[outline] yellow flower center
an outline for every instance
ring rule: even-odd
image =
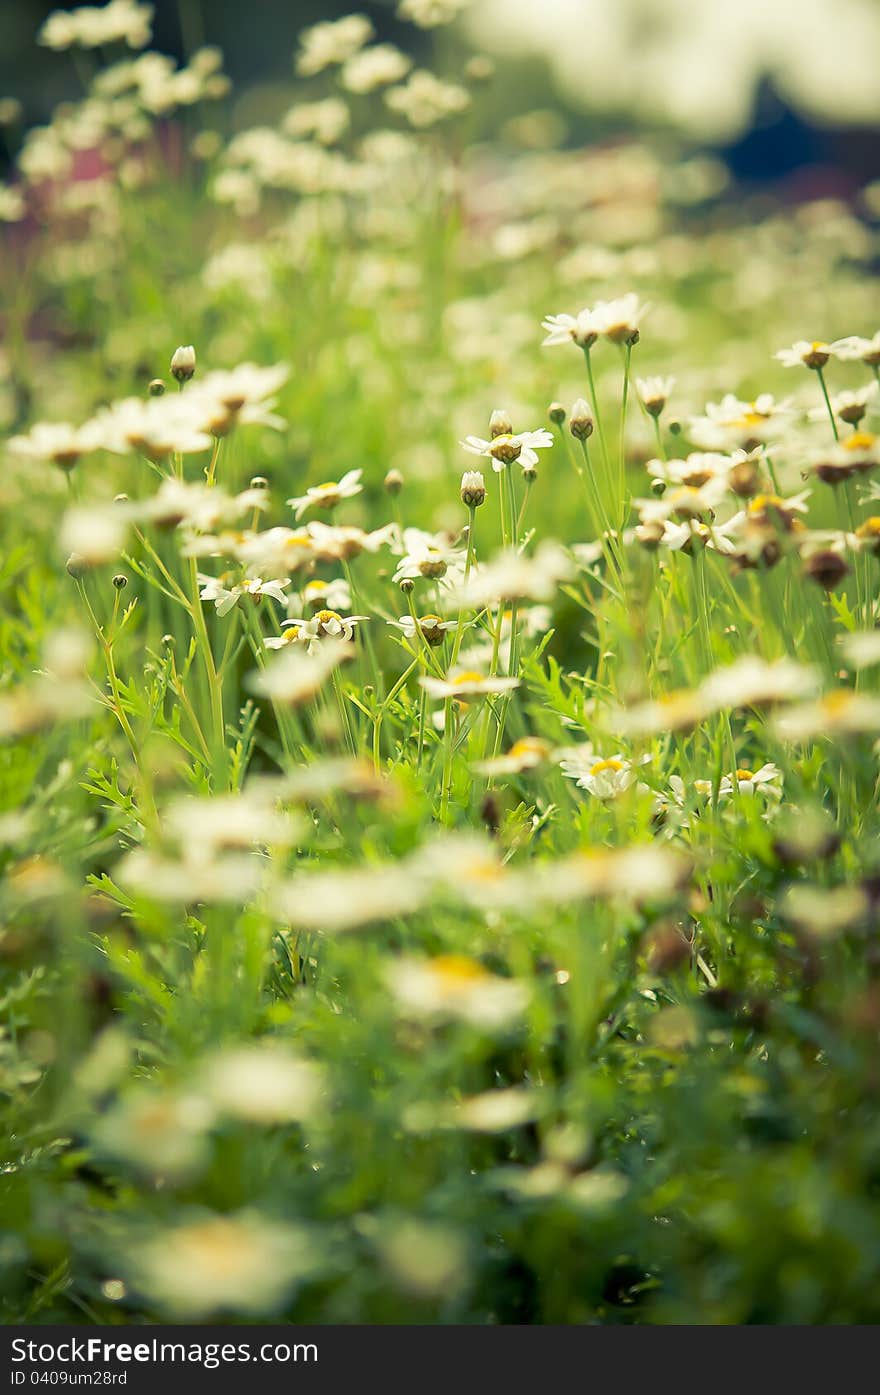
[[[854,432],[841,443],[846,451],[853,451],[870,450],[875,444],[876,438],[872,433],[866,432]]]
[[[820,706],[832,717],[840,716],[851,706],[854,700],[854,695],[849,689],[840,689],[828,694],[820,700]]]
[[[590,772],[593,776],[606,771],[618,772],[624,769],[623,762],[617,760],[613,759],[602,760],[593,765]]]
[[[453,685],[458,686],[468,685],[472,683],[482,683],[485,676],[475,671],[464,671],[455,677],[452,681]]]
[[[736,777],[738,781],[748,781],[752,779],[752,773],[747,767],[741,767],[736,770]]]
[[[431,962],[431,969],[444,988],[452,989],[485,979],[488,974],[481,964],[467,956],[455,954],[437,956]]]
[[[542,757],[546,755],[549,749],[548,743],[540,737],[525,737],[514,743],[510,750],[509,755],[513,757],[534,756]]]
[[[341,622],[341,617],[336,611],[324,609],[320,611],[316,614],[315,619],[319,624],[324,625],[331,621],[336,621]]]

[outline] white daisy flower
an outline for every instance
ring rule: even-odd
[[[689,436],[697,446],[707,450],[723,449],[771,439],[791,424],[795,414],[790,399],[777,402],[772,393],[761,393],[753,401],[744,401],[732,394],[726,394],[719,403],[711,402],[706,404],[705,415],[691,417],[688,428]]]
[[[833,414],[849,425],[858,426],[880,392],[880,383],[875,378],[865,386],[857,390],[843,390],[830,397]],[[808,415],[810,420],[818,422],[827,422],[827,410],[824,406],[811,409]]]
[[[329,637],[335,640],[352,641],[358,624],[367,621],[370,617],[361,615],[343,616],[334,610],[325,609],[318,612],[309,619],[299,618],[292,618],[282,622],[284,630],[293,632],[295,637],[293,642],[304,644],[310,653]],[[278,648],[286,642],[283,635],[275,644]]]
[[[287,500],[288,505],[292,507],[297,521],[309,508],[316,507],[332,511],[344,499],[352,498],[362,492],[361,478],[363,473],[362,469],[355,469],[347,472],[338,482],[329,482],[308,488],[303,496],[295,497]]]
[[[477,961],[464,955],[448,954],[429,959],[402,957],[390,963],[386,971],[386,981],[400,1008],[405,1014],[427,1019],[457,1019],[473,1026],[491,1031],[505,1028],[521,1018],[528,1004],[530,993],[525,983],[491,974]]]
[[[791,347],[782,349],[774,354],[774,358],[786,367],[793,367],[804,366],[814,370],[823,368],[828,361],[832,353],[832,348],[830,344],[824,341],[796,341]]]
[[[464,551],[460,543],[454,540],[447,534],[430,534],[416,528],[406,528],[403,533],[401,543],[403,553],[392,578],[396,584],[405,579],[419,579],[443,580],[447,586],[463,578],[465,562]]]
[[[457,622],[453,620],[445,620],[439,615],[429,613],[418,617],[418,632],[431,647],[437,647],[442,643],[447,633],[457,627]],[[416,621],[410,614],[388,622],[392,626],[400,630],[411,641],[415,641],[417,637],[416,631],[417,627]]]
[[[656,417],[661,415],[673,390],[676,380],[673,376],[655,376],[647,378],[636,378],[636,386],[642,403],[649,415]]]
[[[347,525],[330,525],[315,521],[307,524],[307,534],[314,557],[323,562],[330,562],[350,560],[364,552],[375,553],[383,546],[395,548],[400,544],[399,531],[396,524],[392,523],[367,533],[358,527]]]
[[[301,76],[313,76],[329,67],[343,64],[368,43],[374,34],[373,24],[366,16],[352,13],[336,21],[323,21],[303,31],[300,37],[300,49],[296,62],[296,71]]]
[[[575,780],[578,787],[585,789],[597,798],[604,800],[613,798],[628,790],[635,780],[637,766],[650,760],[650,756],[644,756],[637,762],[631,761],[618,752],[607,758],[596,756],[590,743],[578,748],[574,748],[559,761],[563,773],[566,777]]]
[[[754,707],[759,708],[811,695],[818,689],[819,673],[814,667],[800,664],[788,658],[768,662],[755,655],[745,655],[730,665],[716,670],[700,684],[699,692],[710,710],[720,710],[726,708]]]
[[[346,578],[323,579],[315,578],[306,583],[299,597],[290,597],[290,613],[295,613],[293,607],[297,605],[301,611],[307,608],[318,609],[328,609],[340,612],[348,611],[351,606],[351,589]]]
[[[9,440],[8,447],[11,452],[23,459],[49,461],[66,470],[72,469],[84,455],[101,446],[100,432],[90,423],[80,427],[75,427],[65,422],[37,422],[26,435],[17,435]]]
[[[289,646],[285,652],[252,677],[251,686],[255,692],[281,704],[296,706],[312,700],[319,692],[336,667],[351,657],[351,646],[342,638],[328,639],[314,649],[307,650],[301,645]]]
[[[419,683],[431,697],[440,699],[453,698],[464,701],[475,698],[505,693],[511,691],[520,685],[520,679],[513,677],[483,675],[476,671],[462,670],[442,680],[428,675],[420,677]]]
[[[199,573],[200,599],[214,603],[218,616],[222,617],[229,613],[242,597],[247,597],[257,601],[267,594],[282,604],[286,604],[285,588],[290,585],[290,579],[264,581],[259,578],[253,578],[226,587],[223,578],[213,578]]]
[[[474,436],[467,436],[460,444],[470,453],[491,459],[493,471],[499,473],[514,461],[518,461],[523,470],[534,469],[539,461],[538,450],[551,448],[554,444],[553,434],[544,428],[516,434],[508,432],[499,434],[488,440]]]
[[[842,361],[860,361],[872,367],[880,366],[880,331],[877,331],[870,339],[857,336],[850,336],[834,341],[830,346],[831,354]]]

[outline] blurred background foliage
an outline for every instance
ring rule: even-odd
[[[880,59],[880,7],[875,0],[846,0],[831,7],[808,0],[747,0],[734,7],[720,0],[589,0],[472,0],[456,30],[418,30],[397,16],[395,0],[296,0],[259,0],[259,23],[245,22],[236,0],[156,0],[153,48],[182,60],[203,43],[220,46],[234,88],[233,123],[239,127],[280,117],[290,103],[291,57],[299,31],[311,24],[356,10],[370,17],[379,40],[402,44],[417,60],[439,50],[450,66],[464,60],[473,43],[503,60],[501,79],[488,85],[477,113],[478,133],[491,137],[521,112],[544,108],[555,115],[547,140],[576,146],[611,135],[676,132],[691,147],[723,154],[734,175],[749,183],[775,185],[792,198],[846,197],[880,176],[880,86],[875,77]],[[23,102],[26,125],[45,121],[58,101],[78,99],[82,86],[74,63],[35,45],[34,36],[50,11],[77,8],[39,0],[3,0],[0,91]],[[549,42],[563,32],[566,44]]]

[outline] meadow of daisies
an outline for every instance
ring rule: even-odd
[[[14,165],[1,193],[2,921],[0,925],[0,1309],[6,1322],[855,1323],[880,1319],[880,864],[878,833],[880,442],[875,436],[880,350],[873,282],[880,190],[786,206],[733,189],[720,162],[661,140],[565,149],[546,110],[491,119],[505,75],[450,28],[461,0],[402,0],[413,53],[380,41],[359,14],[292,35],[290,108],[269,123],[244,125],[216,49],[198,48],[182,67],[150,48],[150,6],[117,0],[51,16],[35,42],[81,74],[82,97],[25,132],[11,95],[0,103]]]

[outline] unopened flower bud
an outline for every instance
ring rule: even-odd
[[[399,583],[399,589],[405,594],[411,593],[414,589],[414,581],[410,578],[403,578]]]
[[[669,418],[666,423],[667,429],[672,435],[679,435],[682,429],[680,420],[677,418]]]
[[[190,380],[195,373],[196,361],[195,349],[191,344],[177,347],[172,357],[170,366],[172,374],[179,383]]]
[[[839,417],[846,423],[850,425],[857,426],[863,419],[867,410],[866,403],[858,401],[854,401],[846,404],[839,407],[838,412]]]
[[[832,591],[848,575],[850,568],[844,557],[830,549],[814,552],[807,560],[804,567],[805,574],[826,591]]]
[[[269,482],[267,478],[263,476],[253,476],[249,483],[249,488],[253,490],[267,490],[269,486]]]
[[[522,477],[527,483],[532,484],[537,478],[537,471],[534,465],[529,465],[522,468]]]
[[[654,477],[651,481],[650,487],[652,494],[661,498],[666,491],[667,485],[667,481],[660,477]]]
[[[402,474],[399,470],[392,468],[387,473],[384,479],[383,484],[386,491],[389,495],[395,496],[400,493],[404,485],[404,478]]]
[[[564,423],[566,416],[566,410],[563,404],[557,401],[553,401],[549,406],[547,410],[548,419],[555,424],[560,424]]]
[[[129,502],[129,496],[125,493],[120,493],[115,496],[113,501],[114,503],[123,504]]]
[[[512,435],[513,431],[512,423],[508,412],[502,409],[495,409],[491,414],[489,424],[490,434],[493,439],[499,436],[506,435]]]
[[[466,507],[474,509],[482,505],[486,497],[486,488],[483,474],[478,471],[467,471],[462,475],[461,484],[461,498]]]
[[[75,579],[79,579],[85,575],[89,568],[86,560],[81,554],[73,553],[68,558],[66,564],[66,569],[70,576]]]
[[[731,467],[728,478],[731,489],[739,498],[750,498],[760,492],[761,482],[759,471],[755,461],[747,458],[739,461]]]
[[[569,416],[569,429],[573,437],[578,440],[583,441],[589,438],[593,431],[594,425],[593,417],[589,406],[585,399],[579,398],[572,406]]]
[[[166,390],[166,386],[163,380],[159,378],[152,379],[148,386],[148,394],[152,397],[158,397],[164,395]]]
[[[126,575],[121,573],[113,575],[112,582],[114,588],[120,591],[124,589],[128,584],[128,579]]]
[[[490,57],[480,54],[470,57],[465,66],[465,76],[471,81],[478,82],[487,81],[495,75],[496,65]]]
[[[634,531],[635,540],[647,551],[655,551],[661,544],[665,531],[663,523],[658,520],[641,525],[637,525]]]

